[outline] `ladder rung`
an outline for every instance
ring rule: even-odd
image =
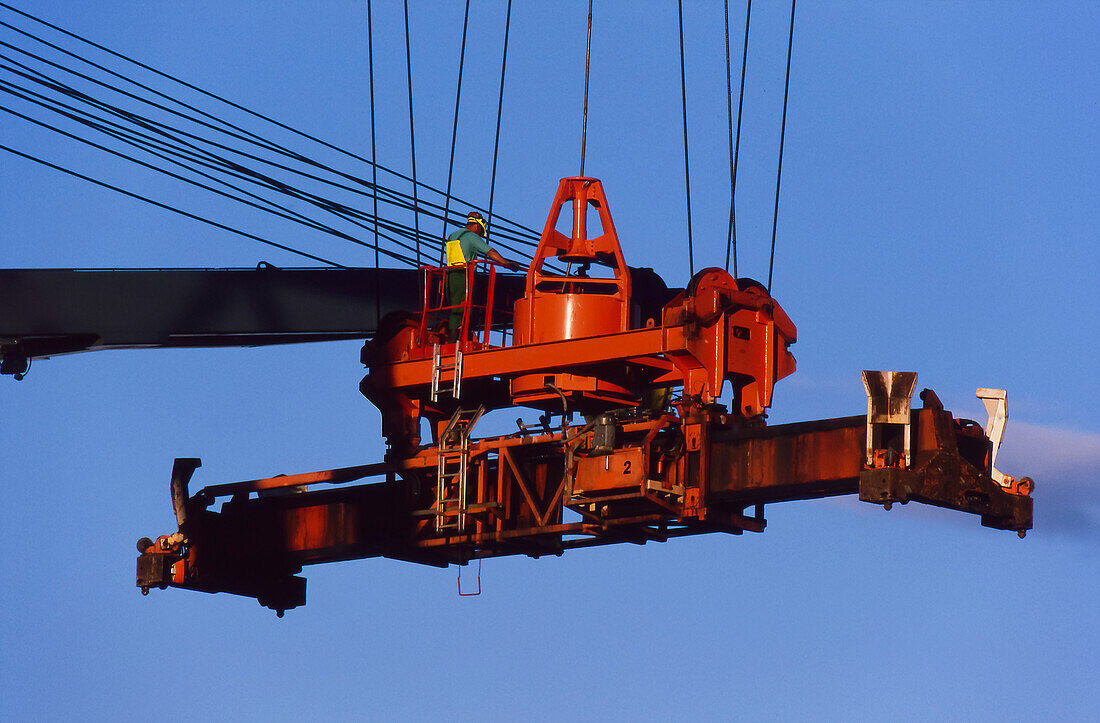
[[[451,530],[463,531],[466,526],[467,516],[472,511],[467,498],[467,479],[470,472],[468,442],[473,428],[484,412],[484,406],[480,405],[475,411],[457,408],[444,429],[440,432],[437,444],[436,493],[437,501],[433,508],[436,531]],[[439,355],[439,348],[437,344],[433,352],[433,395],[439,391],[442,364]],[[454,394],[457,399],[460,393],[462,356],[460,350],[456,349],[454,383]],[[449,490],[456,497],[444,497]]]

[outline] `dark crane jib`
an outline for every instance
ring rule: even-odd
[[[171,587],[248,595],[279,612],[305,603],[304,565],[377,556],[441,566],[492,556],[561,554],[566,549],[623,542],[641,543],[709,532],[764,531],[764,504],[851,493],[884,507],[913,500],[980,515],[982,525],[1024,533],[1031,525],[1031,481],[1004,476],[993,467],[1004,413],[1004,393],[979,389],[992,413],[989,429],[953,417],[927,389],[920,409],[909,408],[916,374],[867,371],[868,415],[768,427],[763,420],[775,382],[794,371],[795,326],[760,284],[707,268],[661,304],[638,305],[637,278],[626,265],[600,183],[593,178],[563,178],[520,297],[512,304],[497,304],[498,276],[475,261],[463,268],[424,268],[420,312],[389,316],[362,352],[368,370],[360,390],[380,408],[389,449],[383,463],[208,487],[191,496],[187,486],[199,460],[177,460],[171,484],[179,531],[139,542],[138,587]],[[473,430],[484,411],[514,406],[544,410],[541,427],[523,426],[513,435],[476,439]],[[447,274],[466,277],[465,301],[449,301]],[[559,215],[568,206],[574,217],[570,236],[555,231]],[[588,239],[586,214],[595,210],[603,233]],[[727,383],[734,389],[730,409],[718,402]],[[566,266],[565,274],[549,269],[547,260]],[[425,422],[432,439],[420,439]]]
[[[378,332],[378,320],[394,312],[419,307],[419,271],[396,268],[285,269],[263,264],[253,269],[0,269],[0,374],[21,375],[31,360],[72,353],[125,348],[216,347],[253,346],[369,338]],[[651,269],[633,269],[634,275],[643,281],[640,291],[648,306],[661,306],[672,293]],[[523,293],[523,277],[502,275],[498,278],[495,302],[501,314]]]
[[[416,304],[416,270],[336,269],[280,269],[265,265],[255,269],[145,269],[105,270],[65,269],[0,269],[0,356],[9,374],[23,371],[29,360],[67,353],[122,348],[249,346],[295,342],[367,338],[377,327],[377,314]]]

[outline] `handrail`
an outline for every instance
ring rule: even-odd
[[[422,346],[429,346],[430,325],[442,322],[458,309],[462,309],[462,317],[455,339],[448,334],[444,336],[443,343],[456,343],[456,349],[464,351],[489,346],[489,335],[492,330],[494,298],[496,290],[496,270],[493,261],[475,259],[469,262],[447,266],[420,266],[423,290],[417,341]],[[465,273],[465,296],[460,304],[447,304],[447,274]],[[474,296],[479,263],[487,266],[487,273],[482,274],[486,284],[484,303],[477,303]],[[477,324],[477,329],[471,328],[477,321],[474,313],[477,309],[482,312],[483,324]],[[507,331],[501,330],[503,343],[507,337]]]

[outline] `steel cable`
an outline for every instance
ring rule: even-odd
[[[775,250],[777,224],[780,196],[780,186],[785,134],[785,127],[787,112],[787,108],[794,26],[795,20],[795,10],[796,0],[792,0],[787,57],[783,108],[781,126],[781,135],[777,168],[777,176],[773,222],[772,237],[767,289],[769,294],[771,293]]]
[[[458,68],[455,105],[446,190],[443,228],[442,237],[447,238],[447,223],[446,218],[449,214],[449,207],[451,196],[455,150],[456,144],[462,83],[469,15],[469,0],[466,0]]]
[[[366,0],[367,20],[369,91],[371,158],[377,160],[376,140],[375,91],[375,80],[373,58],[373,40],[372,7],[371,0]],[[374,230],[374,264],[376,270],[380,267],[378,221],[378,201],[376,192],[373,199]],[[381,296],[380,285],[376,285],[375,291],[376,313],[376,318],[381,319]],[[377,185],[377,165],[372,165],[372,184]]]
[[[378,193],[397,198],[410,198],[407,194],[399,193],[312,162],[309,164],[357,182],[361,185],[372,187],[373,195],[354,188],[262,158],[169,126],[95,99],[59,81],[29,67],[7,56],[0,55],[4,59],[38,76],[37,78],[8,69],[36,82],[46,85],[52,89],[93,105],[159,133],[164,132],[151,127],[149,123],[179,133],[238,155],[244,156],[305,177],[369,197],[376,197]],[[87,76],[0,41],[0,45],[7,46],[41,61],[94,83],[189,120],[193,120],[161,105],[143,99]],[[200,121],[193,121],[252,144],[251,140],[209,125]],[[504,238],[511,238],[518,243],[523,243],[534,246],[535,241],[505,233]],[[298,154],[286,153],[262,144],[255,145],[298,159]],[[413,209],[414,205],[395,202],[390,202],[399,207]],[[444,207],[427,201],[421,201],[421,206],[426,204],[437,209]],[[239,164],[225,161],[234,167],[244,169]],[[201,151],[215,158],[208,151]]]
[[[61,110],[53,109],[58,113],[77,121],[96,128],[105,134],[139,148],[149,153],[258,200],[284,212],[274,212],[267,208],[261,209],[360,245],[370,246],[364,242],[267,199],[256,196],[235,185],[209,175],[150,149],[143,144],[135,143],[125,132],[97,126],[93,121],[78,118]],[[116,151],[6,108],[0,108],[33,123],[49,129],[116,156],[232,199],[259,208],[256,204],[223,192],[127,155]],[[381,248],[381,252],[397,260],[412,264],[416,263],[413,258]],[[382,226],[394,233],[410,238],[412,234],[400,226],[383,222]],[[386,234],[382,234],[383,238],[407,250],[414,251],[414,247]],[[10,84],[0,80],[0,91],[7,92],[23,99],[27,98],[4,87]],[[368,228],[351,218],[342,217],[360,228]],[[252,178],[240,177],[244,180],[255,182]],[[178,155],[173,150],[166,151]],[[295,219],[286,215],[291,214]]]
[[[339,203],[316,196],[215,156],[213,160],[227,163],[244,173],[225,170],[195,156],[203,150],[183,141],[185,146],[196,148],[195,154],[147,135],[127,130],[117,124],[76,109],[68,105],[0,80],[0,90],[12,92],[1,86],[10,86],[42,100],[36,100],[26,95],[18,95],[22,99],[37,104],[78,122],[156,155],[150,148],[157,147],[179,157],[240,179],[249,181],[308,202],[322,209],[341,216],[361,227],[366,228],[347,216],[354,216],[369,219],[368,215]],[[412,239],[412,232],[402,230],[409,228],[394,224],[386,224],[393,230]],[[414,249],[391,238],[387,238],[410,250]],[[58,108],[66,108],[75,112],[70,113]],[[192,172],[203,173],[188,167]],[[134,141],[141,137],[144,141]]]
[[[109,104],[93,99],[78,91],[46,77],[46,81],[6,67],[7,70],[51,88],[68,96],[73,97],[117,116],[138,124],[142,127],[164,136],[193,149],[197,152],[240,173],[230,173],[239,178],[241,173],[257,178],[266,187],[310,202],[322,209],[336,214],[351,215],[367,218],[368,215],[333,201],[316,196],[243,166],[238,163],[219,157],[200,147],[171,135],[171,131],[290,172],[362,195],[369,195],[377,201],[377,197],[365,193],[359,189],[340,184],[287,166],[210,141],[178,129],[172,129],[156,121],[117,108]],[[78,110],[70,106],[51,100],[51,101],[76,112],[84,113],[102,123],[110,122]],[[411,206],[400,201],[386,199],[388,203],[398,207],[411,209]],[[178,150],[180,146],[173,146],[169,143],[159,142],[164,146]],[[24,89],[25,91],[45,100],[45,96]],[[138,133],[142,137],[148,141],[157,141],[151,137]],[[407,237],[415,238],[411,229]],[[203,163],[192,157],[191,161]],[[122,128],[116,124],[112,124],[117,128]],[[93,126],[102,131],[101,127]]]
[[[686,82],[684,52],[682,0],[678,0],[679,38],[680,66],[683,120],[684,156],[686,198],[687,229],[689,260],[689,275],[694,276],[691,206],[689,160],[688,128],[686,94]]]
[[[29,160],[95,184],[158,207],[213,226],[310,259],[324,263],[337,268],[347,268],[339,263],[268,240],[261,237],[182,210],[98,180],[72,170],[61,167],[4,145],[0,145],[0,150],[6,151]]]
[[[361,245],[369,245],[334,228],[305,217],[289,208],[254,195],[237,186],[204,173],[188,169],[215,182],[222,184],[258,201],[269,205],[273,208],[259,205],[259,203],[242,198],[145,162],[139,159],[120,152],[24,115],[4,106],[0,106],[0,110],[115,156],[216,194],[272,214]],[[381,251],[397,260],[410,263],[411,258],[386,250]],[[174,163],[172,159],[155,152],[147,150],[151,154]],[[412,247],[391,238],[387,239],[412,251]],[[0,91],[9,92],[6,88],[0,87]],[[6,85],[2,80],[0,85]]]
[[[735,195],[738,164],[742,114],[747,61],[747,53],[749,37],[749,26],[751,15],[751,0],[747,0],[747,6],[744,35],[744,40],[736,130],[736,140],[733,139],[731,94],[731,79],[728,12],[728,0],[724,0],[725,12],[725,32],[727,87],[727,107],[729,116],[731,160],[731,192],[729,221],[725,269],[729,271],[731,247],[733,255],[734,278],[738,277],[736,245]]]
[[[582,136],[581,143],[580,176],[584,177],[585,167],[586,143],[587,110],[588,106],[589,76],[590,58],[591,36],[593,12],[593,0],[589,0],[588,5],[587,28],[584,93],[582,117]]]
[[[5,3],[0,1],[0,6],[106,53],[224,104],[344,155],[376,167],[400,179],[412,182],[413,188],[422,187],[442,195],[441,191],[399,172],[327,142],[319,138],[289,126],[261,113],[250,109],[127,56]],[[0,23],[26,36],[150,91],[235,129],[248,134],[265,143],[270,143],[272,148],[283,148],[228,122],[210,115],[188,104],[160,93],[134,80],[118,74],[33,35],[5,23]],[[539,233],[536,229],[514,222],[507,222],[536,237]],[[455,199],[479,211],[485,210],[475,204]],[[306,157],[287,151],[303,162],[311,162]],[[406,26],[406,41],[408,41],[407,14],[407,0],[405,4]],[[333,169],[328,170],[339,173]]]
[[[487,219],[490,223],[495,224],[493,213],[498,154],[505,82],[505,71],[506,65],[512,0],[508,0],[506,12],[506,16],[502,54],[501,71],[493,155],[488,207],[488,214]],[[486,232],[488,238],[488,228]]]
[[[421,262],[421,256],[419,236],[419,203],[417,197],[416,166],[415,138],[414,129],[414,113],[410,41],[408,6],[408,0],[404,0],[404,23],[408,92],[411,159],[414,225],[417,235],[416,255],[418,266]]]
[[[300,213],[291,211],[286,207],[248,192],[238,186],[217,178],[186,164],[192,163],[253,183],[257,183],[266,188],[307,202],[356,225],[362,227],[353,217],[368,219],[378,228],[380,219],[377,212],[380,195],[382,201],[399,208],[404,208],[438,218],[447,219],[449,211],[446,206],[420,200],[414,195],[412,205],[401,201],[409,195],[377,186],[377,173],[378,169],[387,170],[379,164],[372,163],[372,182],[367,182],[310,160],[301,155],[264,140],[248,131],[216,118],[205,112],[169,97],[157,91],[88,61],[92,65],[189,109],[234,128],[251,137],[246,137],[230,132],[201,120],[123,90],[14,46],[3,42],[3,45],[46,64],[82,78],[97,85],[122,94],[136,101],[144,103],[175,116],[201,125],[212,130],[257,146],[265,150],[281,154],[293,159],[342,176],[372,189],[374,193],[368,194],[358,189],[263,158],[161,123],[93,98],[84,93],[64,84],[10,58],[5,58],[10,62],[33,73],[39,77],[32,77],[6,67],[9,72],[14,72],[46,87],[53,91],[87,104],[147,130],[168,140],[163,140],[138,132],[126,132],[117,124],[113,124],[114,130],[105,126],[109,121],[65,104],[58,104],[71,109],[73,113],[66,113],[50,105],[39,104],[122,142],[135,146],[152,155],[221,185],[226,186],[268,205],[292,213],[295,221],[320,230],[332,229],[332,227],[306,218]],[[375,207],[375,214],[366,214],[329,199],[325,199],[302,190],[246,167],[237,162],[216,154],[207,149],[184,140],[180,136],[193,139],[198,143],[204,144],[290,172],[306,178],[348,191],[371,197]],[[419,241],[422,236],[415,225],[412,229],[398,224],[388,223],[384,225],[399,235]],[[538,242],[507,232],[497,233],[499,239],[509,238],[518,243],[533,246]],[[174,175],[170,172],[142,162],[124,154],[115,154],[167,174]],[[412,248],[383,233],[382,237],[399,245],[404,248]],[[422,207],[426,205],[443,211],[442,215],[430,213]],[[337,231],[337,235],[348,240],[364,245],[355,238]],[[375,253],[383,252],[397,259],[405,258],[386,250],[378,249]],[[499,145],[499,121],[501,100],[498,104],[498,124],[496,144]],[[47,45],[69,55],[68,51],[36,38]],[[527,228],[502,219],[506,225],[521,229]],[[157,148],[176,157],[170,158],[150,148]],[[3,22],[2,24],[29,37],[34,37]],[[527,256],[531,255],[518,249],[511,249],[516,253]],[[502,240],[497,243],[505,248],[509,248],[508,244]],[[186,86],[193,87],[164,74],[161,74]],[[417,187],[426,187],[426,184],[414,184],[414,192]],[[130,61],[142,67],[148,67],[134,61]],[[377,148],[372,141],[372,153]],[[198,182],[201,187],[210,188]],[[0,6],[9,7],[4,4],[0,2]],[[502,57],[502,76],[504,62]],[[32,92],[26,89],[20,89],[26,92]],[[49,103],[58,103],[51,99]],[[495,179],[491,188],[495,188]],[[41,99],[46,97],[37,94]],[[76,117],[74,113],[84,117]],[[452,198],[448,193],[447,198]],[[226,197],[236,198],[230,195]]]

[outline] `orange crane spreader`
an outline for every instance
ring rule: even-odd
[[[775,382],[794,372],[795,325],[761,285],[712,267],[696,273],[684,290],[644,304],[632,297],[631,269],[626,265],[602,186],[595,178],[563,178],[511,318],[502,313],[494,267],[481,261],[443,268],[422,267],[422,303],[418,313],[391,314],[362,350],[367,373],[359,388],[380,410],[388,449],[383,463],[210,486],[190,495],[188,484],[200,460],[176,459],[170,484],[178,531],[138,543],[137,584],[142,589],[173,587],[250,596],[279,613],[305,603],[304,565],[378,556],[444,567],[502,554],[559,555],[566,549],[623,542],[642,543],[701,533],[763,531],[765,504],[846,494],[886,507],[912,500],[980,515],[982,525],[1024,533],[1032,523],[1031,479],[1005,476],[993,467],[1005,412],[1003,391],[978,390],[992,417],[987,428],[951,416],[931,390],[921,392],[922,408],[910,409],[916,374],[907,372],[863,372],[869,400],[867,415],[772,426],[764,422]],[[544,411],[540,423],[503,436],[479,438],[473,432],[483,413],[516,405]],[[448,274],[466,279],[465,301],[450,305],[445,292]],[[572,212],[571,234],[556,230],[564,209]],[[729,408],[719,402],[727,382],[734,392]],[[602,230],[592,239],[588,233],[591,212]],[[462,315],[457,334],[449,332],[449,318]]]

